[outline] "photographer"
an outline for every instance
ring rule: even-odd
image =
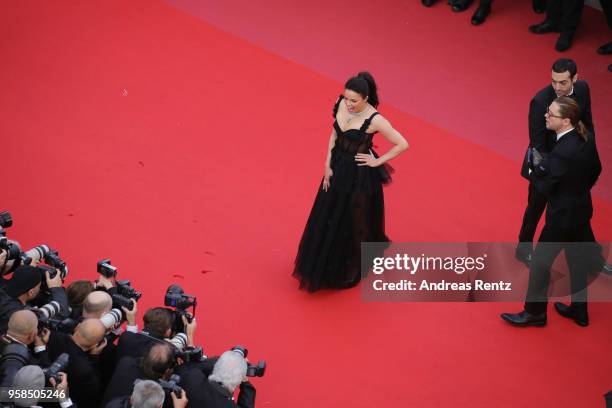
[[[65,289],[68,301],[69,306],[71,311],[70,316],[73,319],[77,319],[82,315],[83,303],[85,299],[94,289],[94,285],[90,281],[86,280],[77,280],[70,283]]]
[[[43,337],[47,338],[48,338],[48,330],[44,331],[43,336],[39,335],[38,326],[38,320],[35,314],[28,310],[21,310],[12,314],[8,326],[8,331],[0,340],[0,386],[5,387],[10,386],[17,371],[22,367],[29,364],[39,364],[45,366],[49,365],[49,362]],[[33,357],[29,347],[33,342],[35,344],[34,353]]]
[[[4,293],[0,293],[0,333],[5,333],[9,318],[13,312],[26,308],[26,304],[34,300],[39,295],[41,288],[43,274],[39,268],[27,265],[24,265],[17,268],[14,272],[12,277],[8,282],[6,287]],[[62,285],[62,280],[59,272],[51,279],[49,272],[45,270],[44,275],[51,295],[51,299],[59,304],[61,315],[67,315],[68,305],[66,295]]]
[[[203,394],[204,400],[201,406],[213,408],[233,407],[252,408],[255,406],[255,397],[256,391],[252,384],[248,381],[247,375],[247,360],[243,357],[241,353],[234,351],[225,351],[219,358],[215,364],[212,373],[209,377],[203,388]],[[238,385],[240,389],[237,404],[233,400],[233,395]]]
[[[46,383],[45,373],[39,366],[29,365],[20,369],[15,378],[12,388],[19,389],[42,389]],[[77,407],[68,396],[68,391],[67,374],[60,372],[59,375],[61,379],[60,383],[56,383],[54,378],[49,379],[50,385],[54,388],[62,391],[66,397],[60,400],[59,405],[62,408],[77,408]],[[38,399],[34,398],[27,399],[22,399],[14,403],[14,406],[21,407],[28,407],[33,408],[37,407]],[[58,406],[56,402],[53,406]],[[45,404],[45,406],[52,406],[48,404]]]
[[[129,328],[120,336],[116,352],[116,360],[119,361],[122,357],[129,356],[137,358],[141,357],[155,344],[160,340],[168,339],[173,335],[172,331],[173,323],[175,316],[171,310],[161,307],[148,309],[143,318],[144,326],[142,333],[132,332]],[[186,319],[183,321],[187,337],[187,341],[188,345],[193,345],[193,338],[196,326],[195,318],[190,324]],[[128,326],[130,324],[128,314]]]
[[[150,347],[144,356],[139,359],[127,356],[122,358],[117,365],[113,376],[107,388],[103,400],[103,406],[114,399],[123,397],[131,394],[133,390],[135,380],[139,379],[160,380],[158,379],[168,380],[173,373],[176,365],[175,351],[169,343],[161,341]]]
[[[163,408],[165,400],[165,393],[163,389],[157,382],[150,380],[136,380],[133,391],[131,396],[116,399],[107,404],[105,408]],[[173,393],[171,394],[173,408],[185,408],[188,402],[184,389],[181,394],[180,398]]]
[[[6,267],[7,253],[4,249],[0,249],[0,289],[3,290],[7,283],[9,281],[2,276],[7,272]]]
[[[86,319],[76,327],[75,332],[71,335],[59,332],[52,332],[48,341],[49,358],[55,359],[62,353],[68,353],[70,363],[67,369],[71,398],[81,407],[97,407],[103,390],[101,365],[105,362],[101,362],[100,354],[107,344],[105,337],[106,329],[99,319]]]

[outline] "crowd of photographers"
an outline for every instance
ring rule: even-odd
[[[151,308],[144,313],[142,331],[137,325],[138,303],[141,293],[132,288],[129,281],[117,280],[117,270],[107,258],[97,263],[98,278],[94,281],[74,281],[64,288],[68,269],[58,252],[43,245],[24,252],[17,242],[7,238],[6,229],[13,224],[9,212],[3,211],[0,217],[0,407],[29,407],[132,408],[187,407],[254,407],[256,391],[247,378],[265,374],[265,362],[250,364],[247,359],[248,351],[244,347],[236,346],[217,357],[208,357],[194,344],[196,297],[187,294],[177,285],[169,286],[164,299],[164,307]]]

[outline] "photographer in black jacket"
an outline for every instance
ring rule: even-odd
[[[0,334],[6,331],[8,322],[11,314],[18,310],[25,309],[27,304],[37,298],[41,289],[43,275],[40,268],[27,265],[24,265],[17,268],[14,272],[12,277],[8,282],[4,291],[0,291]],[[46,284],[50,291],[51,299],[57,303],[60,309],[59,315],[68,315],[68,304],[65,292],[62,286],[62,278],[58,270],[54,278],[50,278],[49,272],[45,270],[44,275],[46,280]]]
[[[32,311],[26,310],[21,310],[12,314],[9,321],[7,333],[0,338],[0,386],[5,387],[11,386],[14,377],[18,370],[26,365],[33,364],[38,364],[45,367],[49,365],[49,361],[44,344],[44,340],[39,334],[37,317]],[[30,350],[30,346],[35,343],[34,356]],[[45,331],[42,336],[48,337],[48,331]]]
[[[137,358],[144,356],[150,347],[162,340],[167,339],[174,335],[172,331],[173,324],[175,317],[171,310],[163,307],[158,307],[147,310],[143,318],[144,327],[142,333],[135,333],[129,329],[120,336],[116,352],[116,361],[119,361],[122,357],[129,356]],[[193,338],[196,327],[196,322],[194,318],[190,323],[182,316],[187,338],[187,345],[193,346]]]
[[[56,359],[61,353],[68,353],[70,362],[67,371],[71,398],[78,405],[82,407],[97,407],[103,391],[102,371],[100,366],[104,365],[101,354],[107,343],[105,337],[106,329],[99,319],[86,319],[78,325],[72,335],[53,331],[49,337],[48,346],[49,358]]]

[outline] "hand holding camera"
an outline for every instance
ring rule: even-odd
[[[172,400],[173,404],[173,408],[184,408],[188,405],[188,400],[186,396],[186,393],[184,389],[182,389],[180,398],[175,395],[174,391],[171,395]]]
[[[53,275],[52,272],[48,270],[45,272],[47,285],[48,289],[62,287],[63,283],[63,278],[62,280],[61,272],[57,269],[55,269],[55,273]]]
[[[136,325],[137,306],[137,302],[136,299],[130,299],[132,303],[132,308],[130,309],[122,305],[122,309],[127,321],[128,325],[132,326]]]

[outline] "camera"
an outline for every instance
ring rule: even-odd
[[[180,398],[182,393],[182,389],[179,385],[181,381],[181,377],[176,374],[172,374],[168,380],[159,379],[158,382],[160,386],[164,389],[164,391],[169,393],[174,392],[176,397]]]
[[[54,323],[54,316],[60,313],[61,309],[60,304],[56,301],[52,301],[40,307],[31,309],[36,315],[38,320],[38,328],[39,334],[45,328],[52,330],[57,322]]]
[[[48,251],[44,254],[44,262],[48,265],[59,270],[61,274],[62,280],[64,280],[68,273],[68,268],[64,260],[59,257],[59,252],[56,250],[47,247]]]
[[[60,372],[64,372],[69,362],[69,355],[66,353],[61,353],[57,358],[49,367],[43,370],[45,377],[47,383],[50,384],[50,379],[53,378],[57,386],[61,382],[61,378],[59,374]]]
[[[79,322],[71,318],[60,319],[56,318],[45,318],[43,322],[42,321],[42,326],[45,327],[51,331],[60,332],[68,334],[72,334]]]
[[[113,304],[113,308],[116,309],[122,310],[122,307],[124,307],[131,311],[132,309],[133,311],[133,304],[130,298],[128,298],[116,293],[111,293],[112,302]]]
[[[59,313],[61,309],[60,304],[56,301],[52,301],[38,308],[33,310],[37,315],[37,317],[50,318],[54,317],[55,315]]]
[[[12,226],[12,218],[11,214],[7,211],[1,211],[0,214],[0,235],[5,236],[5,232],[4,229]]]
[[[190,362],[199,362],[203,361],[208,358],[203,353],[202,347],[197,347],[189,346],[186,334],[182,333],[179,333],[170,339],[166,339],[166,341],[173,345],[175,349],[175,358],[181,358],[185,363]]]
[[[186,334],[184,333],[177,333],[175,336],[169,339],[164,339],[168,342],[174,346],[176,350],[181,351],[185,348],[187,347],[188,340]]]
[[[142,293],[135,290],[131,285],[130,280],[120,280],[116,281],[116,285],[117,293],[122,296],[126,298],[133,299],[137,301],[142,297]]]
[[[100,320],[104,326],[107,330],[112,329],[119,325],[123,320],[123,312],[119,309],[113,308],[113,309],[101,317]]]
[[[247,371],[246,376],[251,377],[263,377],[265,373],[266,367],[266,361],[259,361],[257,365],[251,364],[247,362]],[[238,345],[232,348],[231,350],[240,354],[246,359],[248,355],[248,349],[242,346]]]
[[[21,249],[19,245],[16,241],[13,241],[4,236],[0,235],[0,249],[1,249],[7,252],[5,263],[7,264],[11,263],[11,267],[9,269],[5,274],[11,273],[13,271],[21,264]]]
[[[177,333],[186,331],[182,320],[182,316],[185,316],[188,322],[191,323],[195,314],[197,304],[197,300],[195,296],[185,294],[183,289],[177,285],[170,285],[167,290],[164,300],[164,305],[174,308],[173,314],[174,314],[173,332]],[[191,307],[192,309],[192,313],[187,312],[186,310]]]
[[[40,264],[36,268],[40,271],[41,277],[41,286],[40,295],[43,299],[51,292],[47,284],[46,276],[46,272],[49,272],[50,279],[54,279],[58,274],[58,270],[54,267],[46,265]],[[60,275],[63,281],[66,275],[60,270]]]
[[[117,274],[117,267],[111,265],[111,260],[109,259],[104,259],[97,262],[97,272],[102,275],[106,278],[108,279],[113,278],[115,278]]]

